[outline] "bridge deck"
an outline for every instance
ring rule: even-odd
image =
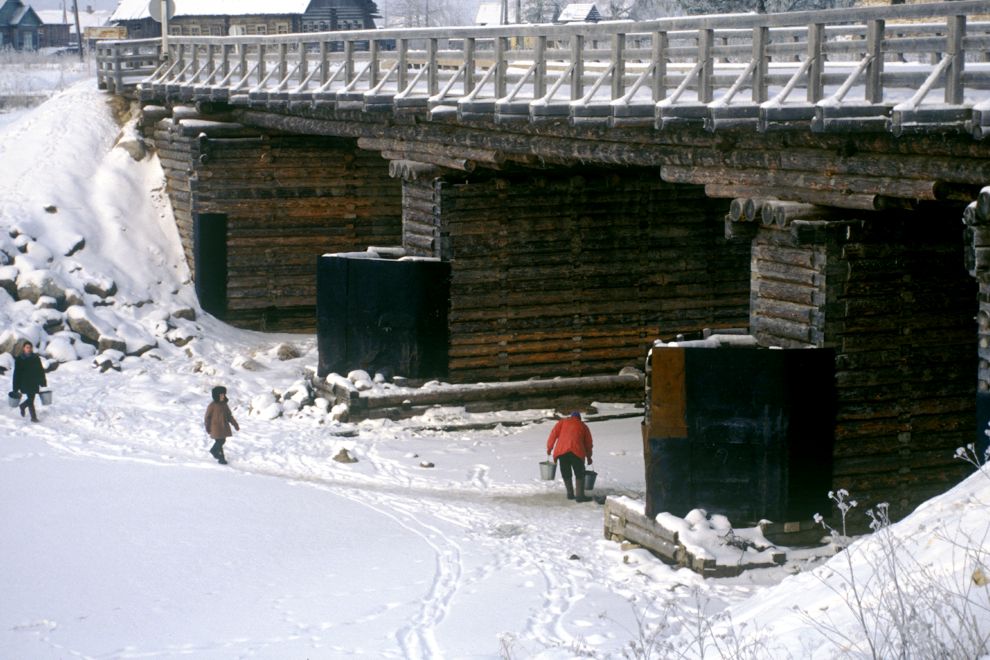
[[[973,18],[990,12],[990,2],[972,0],[949,3],[765,15],[730,15],[592,24],[363,31],[244,37],[168,37],[164,49],[160,40],[100,42],[98,74],[101,86],[120,91],[137,88],[144,98],[180,101],[222,101],[241,106],[279,110],[333,108],[490,120],[500,123],[562,121],[611,127],[648,126],[661,130],[686,123],[702,124],[709,130],[747,126],[763,131],[792,126],[822,131],[963,132],[982,140],[990,126],[990,24]]]

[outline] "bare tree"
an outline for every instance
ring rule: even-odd
[[[828,9],[841,7],[852,6],[852,0],[679,0],[684,12],[691,14],[706,14],[752,12],[761,13],[776,13],[801,10]]]
[[[607,19],[617,19],[644,20],[682,14],[681,2],[693,4],[693,0],[607,0],[603,2],[599,2],[598,6],[603,16]]]
[[[472,7],[458,0],[378,0],[379,7],[387,16],[389,27],[432,27],[462,25],[468,25],[473,23]]]
[[[562,0],[524,0],[522,3],[522,21],[530,23],[548,23],[554,21],[557,17],[562,9],[567,3]]]

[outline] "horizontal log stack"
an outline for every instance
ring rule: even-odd
[[[966,240],[965,264],[971,276],[975,278],[979,289],[977,323],[979,364],[978,369],[977,394],[977,429],[976,448],[978,456],[985,456],[989,441],[986,432],[990,426],[990,186],[983,188],[978,195],[977,199],[966,207],[963,216]]]
[[[299,135],[285,135],[223,122],[204,122],[187,110],[174,117],[161,118],[152,126],[154,142],[165,172],[168,191],[188,263],[193,265],[193,222],[197,214],[224,214],[227,219],[227,306],[224,320],[241,327],[275,331],[315,331],[316,259],[326,253],[364,250],[371,245],[397,245],[401,235],[401,185],[388,175],[388,163],[377,154],[358,149],[354,139]]]
[[[748,311],[748,244],[725,241],[722,224],[723,202],[706,199],[702,187],[665,184],[651,171],[603,169],[566,173],[408,181],[404,183],[404,247],[420,255],[440,257],[451,262],[450,339],[449,379],[458,382],[614,373],[626,366],[642,367],[648,346],[657,338],[706,327],[738,327],[745,324]]]
[[[846,213],[845,219],[800,219],[800,215],[759,227],[752,247],[751,330],[765,346],[832,348],[836,353],[837,410],[833,478],[834,488],[845,488],[865,507],[887,501],[895,519],[961,478],[967,467],[953,456],[956,448],[972,442],[975,407],[972,382],[977,369],[973,318],[976,312],[976,286],[963,267],[963,238],[956,207],[920,213]]]

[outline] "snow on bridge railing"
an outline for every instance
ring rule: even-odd
[[[990,1],[965,0],[945,3],[766,14],[717,15],[586,24],[398,29],[228,37],[168,36],[168,52],[149,76],[148,63],[160,55],[160,40],[99,42],[100,86],[121,91],[143,74],[137,89],[145,99],[213,101],[284,111],[304,107],[352,108],[368,111],[427,112],[432,117],[510,121],[565,121],[575,124],[669,127],[685,123],[703,123],[709,130],[747,125],[763,130],[785,126],[810,126],[816,130],[891,130],[896,133],[943,131],[968,132],[981,139],[990,129],[990,23],[975,19],[990,15]]]

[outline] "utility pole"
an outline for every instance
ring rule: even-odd
[[[79,58],[80,62],[84,62],[83,41],[78,8],[78,0],[73,0],[73,6],[75,25],[77,36],[77,44],[79,52]]]

